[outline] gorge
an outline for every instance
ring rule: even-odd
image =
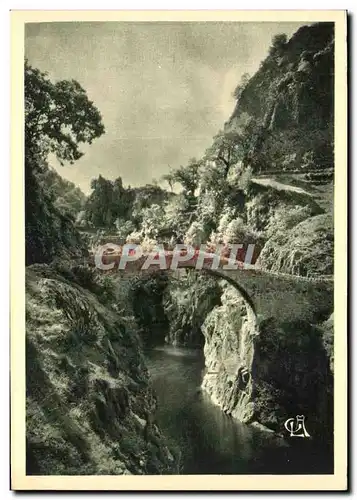
[[[320,23],[301,27],[290,39],[278,33],[257,72],[237,85],[235,110],[202,157],[169,172],[158,182],[138,187],[125,186],[121,177],[111,180],[98,175],[88,196],[50,169],[49,152],[70,163],[80,159],[79,142],[92,142],[105,132],[100,113],[77,82],[53,82],[25,62],[26,118],[26,424],[27,474],[94,475],[225,473],[330,473],[333,469],[333,397],[334,225],[333,212],[334,132],[333,128],[334,24]],[[126,242],[140,245],[149,252],[158,243],[169,247],[176,244],[247,245],[253,243],[261,250],[253,265],[245,269],[195,272],[188,264],[175,271],[136,272],[100,270],[91,264],[91,252],[104,243],[121,244]],[[304,415],[310,438],[295,441],[285,430],[286,420]],[[65,122],[59,133],[52,123]]]

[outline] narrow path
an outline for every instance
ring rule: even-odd
[[[265,186],[269,186],[278,190],[281,190],[290,191],[306,195],[312,198],[312,194],[299,187],[298,187],[280,182],[275,180],[271,178],[258,178],[254,177],[253,179],[252,177],[252,182]]]

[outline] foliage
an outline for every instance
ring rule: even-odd
[[[216,199],[216,192],[209,190],[204,190],[200,195],[198,199],[197,213],[197,217],[203,226],[204,230],[207,235],[213,230],[215,229],[216,225],[217,204]]]
[[[189,226],[192,215],[194,215],[194,212],[191,207],[191,203],[189,198],[182,193],[179,194],[168,201],[165,207],[165,216],[166,226],[170,228],[173,234],[178,241],[181,241]]]
[[[172,190],[174,185],[177,183],[181,185],[185,194],[189,196],[193,197],[198,186],[199,178],[199,173],[200,163],[195,158],[191,158],[189,161],[187,166],[180,166],[178,169],[170,171],[169,173],[162,176],[162,180],[166,181],[169,185],[170,189]]]
[[[129,234],[133,232],[135,230],[135,226],[133,222],[130,220],[126,220],[122,218],[118,218],[114,223],[116,227],[118,236],[123,239],[125,240]]]
[[[288,40],[285,34],[279,34],[274,37],[266,59],[262,62],[259,69],[242,87],[238,86],[239,99],[232,116],[226,125],[226,130],[233,130],[245,113],[252,118],[240,133],[243,153],[242,164],[246,166],[250,165],[254,171],[299,169],[304,165],[303,156],[311,150],[315,160],[310,162],[310,168],[333,168],[333,114],[334,30],[332,23],[317,23],[310,26],[303,26]]]
[[[111,228],[115,225],[115,221],[119,219],[125,219],[130,217],[133,199],[133,194],[131,190],[124,188],[121,177],[119,177],[113,181],[108,180],[100,175],[97,179],[93,179],[91,183],[92,192],[88,198],[85,207],[85,219],[91,223],[94,227]]]
[[[274,235],[278,232],[284,232],[292,228],[304,220],[311,216],[311,208],[298,205],[290,208],[288,207],[279,207],[275,210],[273,215],[270,219],[266,229],[267,239]]]
[[[142,230],[145,236],[156,239],[158,237],[160,230],[164,228],[165,222],[163,215],[164,215],[164,208],[158,205],[154,204],[149,207],[142,210]]]
[[[169,173],[162,176],[162,180],[167,182],[172,193],[173,190],[173,187],[175,183],[172,172]]]
[[[79,144],[84,143],[91,144],[94,139],[101,136],[104,132],[104,127],[101,120],[101,116],[99,112],[88,98],[85,91],[78,82],[74,80],[68,81],[64,80],[53,83],[48,79],[47,74],[32,67],[25,60],[25,134],[26,148],[32,152],[40,151],[42,156],[46,158],[49,153],[54,153],[60,162],[68,161],[72,163],[84,154],[79,150]]]
[[[39,167],[41,161],[39,157],[26,156],[25,160],[26,172],[26,192],[25,201],[26,219],[25,230],[26,252],[26,266],[35,262],[50,262],[57,256],[64,255],[81,256],[85,251],[84,243],[79,234],[74,228],[73,223],[73,219],[70,214],[61,212],[55,205],[54,195],[52,191],[44,187],[41,181],[42,176]]]
[[[253,175],[252,167],[250,166],[249,166],[242,171],[238,181],[239,185],[240,188],[245,192],[247,192],[250,186]]]
[[[26,226],[25,230],[26,246],[26,264],[51,261],[55,255],[64,251],[77,253],[83,251],[80,238],[73,226],[73,217],[63,213],[55,206],[55,194],[46,184],[46,174],[48,175],[47,157],[51,153],[55,154],[60,163],[67,161],[72,163],[83,155],[78,146],[82,143],[90,143],[105,132],[99,112],[88,98],[82,87],[75,80],[52,83],[45,74],[30,66],[26,60],[24,77],[25,87],[25,140]]]
[[[217,236],[218,240],[223,240],[223,236],[226,232],[229,224],[235,217],[236,213],[235,214],[235,210],[233,207],[225,206],[222,215],[219,220],[218,228],[217,229]]]
[[[71,215],[75,219],[80,215],[85,203],[86,197],[79,187],[73,183],[64,179],[52,168],[48,168],[44,172],[43,178],[47,188],[53,192],[55,207],[59,209],[62,213]]]
[[[251,76],[247,73],[244,73],[241,78],[241,80],[240,82],[235,89],[233,93],[233,97],[238,101],[242,93],[246,87],[249,81],[250,77]]]
[[[246,229],[243,220],[240,218],[236,218],[229,222],[223,234],[223,242],[226,244],[230,243],[232,244],[243,243],[242,239],[246,233]]]
[[[214,162],[223,168],[223,174],[225,180],[231,167],[231,166],[236,164],[242,157],[242,151],[240,147],[240,134],[236,131],[233,130],[228,132],[221,131],[214,137],[212,146],[207,149],[205,155],[206,159]]]
[[[136,188],[132,188],[133,198],[132,212],[130,216],[136,224],[140,224],[142,220],[142,211],[147,208],[154,204],[161,206],[165,204],[170,198],[169,193],[158,186],[150,184],[147,184],[144,186]]]
[[[272,44],[269,50],[269,55],[272,56],[279,54],[280,56],[283,51],[287,43],[287,35],[283,33],[282,34],[278,34],[274,36],[272,40]]]
[[[184,242],[189,245],[195,246],[195,247],[200,245],[206,241],[207,240],[203,225],[201,222],[195,221],[193,221],[186,233],[184,237]]]

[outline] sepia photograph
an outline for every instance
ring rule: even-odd
[[[19,252],[12,267],[12,489],[172,489],[176,490],[343,489],[347,487],[347,354],[346,306],[347,170],[346,11],[292,11],[184,13],[76,12],[12,12],[12,116],[12,251]]]

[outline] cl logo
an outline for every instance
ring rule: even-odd
[[[298,415],[294,418],[290,418],[286,420],[284,425],[286,429],[290,434],[290,437],[310,437],[310,436],[305,427],[305,416],[303,415]]]

